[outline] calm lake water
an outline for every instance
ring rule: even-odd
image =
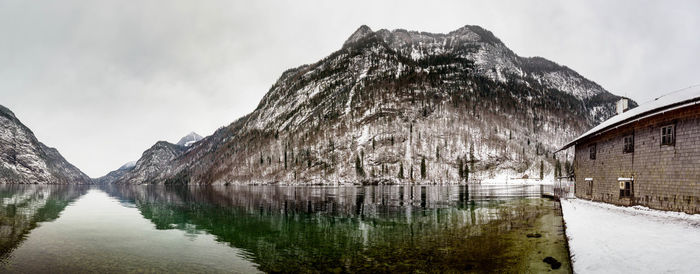
[[[555,272],[571,272],[557,205],[553,201],[541,199],[539,186],[387,186],[312,187],[276,186],[171,187],[163,186],[68,186],[0,185],[0,270],[4,272],[236,272],[414,272],[459,271],[492,272],[550,271],[557,266],[542,261],[550,256],[562,264]]]

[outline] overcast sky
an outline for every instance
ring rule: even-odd
[[[641,103],[669,91],[700,83],[700,1],[447,1],[431,4],[435,1],[350,1],[228,1],[10,1],[0,0],[0,104],[7,106],[46,144],[58,148],[65,158],[92,177],[101,176],[126,162],[138,159],[143,151],[159,140],[174,142],[192,130],[204,136],[251,111],[284,70],[318,60],[339,49],[347,37],[363,23],[374,30],[399,28],[445,33],[465,25],[479,25],[490,30],[520,56],[541,56],[571,68],[615,94],[628,96]]]

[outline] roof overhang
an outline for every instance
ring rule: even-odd
[[[658,98],[644,106],[639,106],[636,108],[621,114],[614,116],[571,141],[555,152],[559,152],[584,141],[591,138],[626,125],[674,110],[690,107],[700,104],[700,86],[694,86],[689,88],[692,96],[684,99],[670,102],[667,104],[661,104],[655,105],[662,97]]]

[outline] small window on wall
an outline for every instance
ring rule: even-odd
[[[596,144],[593,144],[589,146],[590,158],[591,160],[595,160],[596,158]]]
[[[630,153],[634,152],[634,135],[624,136],[624,142],[623,153]]]
[[[675,129],[673,125],[669,125],[661,128],[661,145],[674,145],[675,143]]]
[[[633,182],[631,181],[620,181],[620,198],[627,198],[632,197],[633,191]]]
[[[592,195],[593,189],[593,182],[594,181],[590,180],[588,182],[587,180],[588,187],[586,192],[587,192],[586,194],[590,196]]]

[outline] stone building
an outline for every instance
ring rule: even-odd
[[[700,213],[700,86],[694,86],[668,94],[629,110],[625,109],[626,103],[619,104],[618,114],[565,145],[561,150],[575,146],[574,168],[575,180],[575,195],[581,198],[621,205],[641,205],[656,209]]]

